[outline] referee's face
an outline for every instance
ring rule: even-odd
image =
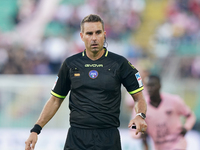
[[[82,41],[85,43],[86,51],[89,53],[97,54],[98,53],[102,50],[103,50],[104,41],[105,39],[106,33],[103,29],[101,22],[85,22],[83,26],[83,30],[80,34]]]

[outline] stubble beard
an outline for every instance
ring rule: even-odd
[[[98,46],[99,47],[97,47],[92,48],[91,46],[91,52],[93,52],[95,54],[100,53],[103,49],[103,45],[102,47]]]

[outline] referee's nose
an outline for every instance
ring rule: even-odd
[[[92,35],[92,40],[95,41],[96,41],[97,37],[97,35],[95,34]]]

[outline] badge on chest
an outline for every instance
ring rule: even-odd
[[[96,79],[97,78],[99,73],[97,72],[99,71],[93,70],[89,71],[89,74],[88,74],[91,79]]]

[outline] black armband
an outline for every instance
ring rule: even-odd
[[[42,129],[42,127],[40,125],[36,124],[34,126],[30,131],[31,132],[35,132],[39,135]]]

